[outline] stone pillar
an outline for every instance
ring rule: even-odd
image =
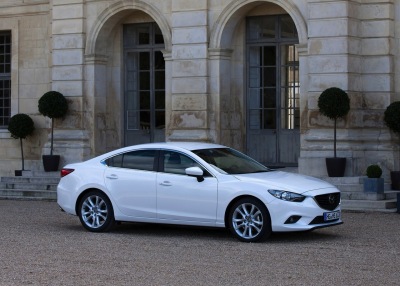
[[[318,176],[326,176],[325,157],[333,157],[333,121],[323,116],[319,113],[317,104],[319,95],[327,88],[334,86],[344,89],[349,94],[351,101],[351,110],[346,119],[338,121],[338,157],[347,157],[347,163],[345,176],[359,176],[364,174],[367,165],[374,163],[380,163],[384,169],[390,160],[387,156],[391,151],[386,147],[390,140],[389,134],[383,123],[383,110],[388,104],[393,93],[393,58],[390,45],[393,41],[393,4],[393,0],[378,1],[334,1],[308,0],[309,8],[309,54],[307,59],[309,79],[307,105],[301,114],[307,121],[302,120],[302,133],[301,156],[299,160],[299,166],[300,172]]]
[[[85,129],[93,131],[91,137],[95,139],[90,141],[90,145],[92,152],[92,154],[97,155],[107,152],[107,136],[115,137],[115,134],[108,134],[107,125],[107,80],[106,82],[107,74],[107,69],[108,57],[103,55],[85,55],[84,81],[85,107],[83,111]]]
[[[235,136],[240,129],[240,125],[243,119],[240,117],[241,113],[235,110],[234,101],[231,96],[231,59],[233,50],[229,49],[209,49],[209,73],[210,77],[209,82],[210,89],[209,90],[210,94],[208,107],[209,113],[210,136],[213,142],[217,142],[225,145],[237,147],[238,149],[243,146],[234,146],[243,141],[242,138],[236,138]]]
[[[389,180],[389,172],[399,170],[399,140],[397,136],[392,137],[388,129],[384,124],[383,118],[385,109],[390,103],[399,99],[395,94],[395,55],[399,47],[395,48],[395,8],[394,4],[399,1],[390,0],[374,1],[364,1],[360,8],[360,12],[361,27],[360,32],[362,37],[361,46],[361,52],[363,60],[362,65],[362,84],[364,112],[361,112],[362,116],[362,125],[366,139],[365,144],[366,146],[364,154],[365,162],[364,170],[368,165],[377,163],[382,166],[384,179]]]
[[[172,75],[171,98],[171,111],[170,116],[167,120],[168,124],[167,133],[167,140],[174,141],[180,140],[201,141],[210,141],[208,118],[208,70],[207,66],[208,42],[208,33],[207,0],[172,0]]]
[[[57,119],[55,126],[54,153],[62,155],[62,164],[86,159],[91,154],[89,141],[90,135],[90,130],[85,126],[84,117],[85,104],[83,91],[84,89],[84,44],[85,38],[84,25],[85,17],[84,13],[85,5],[83,0],[53,0],[52,13],[52,90],[58,91],[65,95],[69,103],[69,111],[67,117],[62,121]],[[46,144],[43,153],[48,154],[49,144]],[[68,162],[64,161],[68,157]]]
[[[352,106],[357,92],[360,88],[360,67],[361,61],[359,55],[360,40],[358,33],[359,22],[355,15],[357,11],[356,3],[352,1],[336,1],[308,0],[309,8],[308,33],[309,41],[308,49],[307,66],[309,77],[307,95],[307,103],[306,108],[302,110],[301,151],[299,161],[299,168],[300,172],[316,176],[326,176],[325,157],[333,157],[333,121],[321,115],[318,110],[318,98],[322,91],[330,87],[338,87],[350,93]],[[348,142],[343,142],[349,139],[346,133],[348,121],[340,120],[338,127],[338,157],[351,157],[348,147]],[[352,169],[347,166],[346,171]]]

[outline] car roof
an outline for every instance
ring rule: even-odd
[[[204,149],[219,148],[229,148],[223,145],[211,143],[199,142],[161,142],[159,143],[150,143],[134,145],[116,149],[88,160],[86,161],[94,161],[103,160],[111,156],[115,156],[115,155],[129,151],[144,149],[165,149],[184,150],[188,150],[188,151]]]
[[[170,147],[180,148],[192,151],[193,150],[205,149],[216,148],[227,148],[227,146],[222,145],[213,143],[201,142],[184,142],[178,141],[180,142],[169,142],[151,143],[136,145],[131,146],[129,147],[146,148],[162,148],[164,149]]]

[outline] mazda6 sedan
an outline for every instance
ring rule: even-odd
[[[267,239],[272,232],[306,231],[341,224],[340,191],[329,183],[312,177],[269,169],[251,158],[231,148],[216,144],[187,142],[148,143],[146,144],[127,147],[113,151],[81,163],[70,164],[64,167],[61,172],[62,177],[57,188],[57,201],[62,210],[70,214],[78,216],[84,228],[93,232],[109,231],[117,222],[135,222],[220,227],[227,227],[235,237],[244,242],[253,242]]]

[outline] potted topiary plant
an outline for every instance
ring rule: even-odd
[[[384,114],[384,120],[389,129],[397,135],[400,136],[400,101],[398,101],[390,104],[387,108]],[[396,190],[400,190],[400,171],[391,171],[391,175],[392,189]],[[400,143],[399,146],[400,148]]]
[[[60,93],[56,91],[49,91],[44,94],[39,100],[38,104],[39,112],[43,115],[49,117],[51,120],[51,138],[50,155],[44,155],[42,156],[44,168],[45,171],[57,171],[60,159],[60,155],[53,155],[54,126],[54,119],[61,118],[65,116],[68,110],[68,103],[65,97]]]
[[[334,122],[334,158],[326,158],[326,163],[328,175],[331,177],[343,177],[344,175],[346,163],[346,158],[338,158],[336,149],[337,137],[337,120],[347,115],[350,109],[350,99],[347,93],[341,89],[336,87],[331,87],[322,92],[318,100],[318,105],[320,113],[335,121]]]
[[[385,179],[381,178],[382,172],[382,168],[381,170],[380,166],[375,164],[376,165],[369,165],[366,171],[367,178],[364,178],[364,192],[371,192],[381,194],[385,193],[384,192],[384,180]]]
[[[11,117],[8,125],[8,129],[11,134],[12,137],[16,139],[20,139],[21,154],[22,164],[22,169],[20,170],[15,170],[15,176],[21,176],[23,171],[25,170],[24,162],[23,143],[22,139],[24,139],[28,136],[32,134],[34,130],[35,129],[33,120],[26,114],[21,113],[15,115]]]

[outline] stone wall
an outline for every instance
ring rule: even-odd
[[[0,4],[0,30],[5,31],[11,31],[12,39],[12,63],[11,78],[12,84],[11,93],[11,101],[12,115],[19,113],[25,113],[32,117],[36,128],[34,134],[23,141],[25,162],[25,169],[38,168],[37,160],[40,156],[42,152],[42,148],[47,139],[47,133],[42,129],[48,127],[48,120],[38,113],[38,100],[43,93],[49,90],[50,86],[51,70],[51,46],[50,37],[51,33],[49,9],[48,1],[24,1],[26,5],[21,5],[23,1],[2,1]],[[0,174],[14,174],[14,170],[21,170],[21,153],[19,140],[12,139],[10,134],[6,128],[0,131]],[[36,5],[28,5],[32,3]]]
[[[37,130],[34,135],[26,140],[25,152],[29,168],[40,168],[40,156],[49,152],[48,128],[50,121],[38,114],[37,101],[44,92],[53,89],[62,92],[70,102],[70,111],[64,121],[56,121],[55,152],[63,155],[63,163],[82,160],[121,146],[123,141],[123,124],[120,114],[123,102],[122,73],[122,24],[155,21],[163,32],[165,43],[164,57],[166,61],[166,135],[168,140],[194,140],[218,142],[244,150],[246,145],[245,66],[245,16],[288,13],[294,19],[299,35],[301,97],[301,155],[299,159],[299,172],[319,176],[325,176],[324,158],[332,156],[333,123],[318,113],[317,102],[319,94],[328,87],[337,86],[347,91],[351,98],[351,113],[339,122],[338,139],[339,156],[348,157],[347,176],[361,175],[369,163],[381,163],[386,178],[389,170],[400,169],[397,139],[383,124],[383,111],[393,100],[400,100],[400,23],[400,2],[392,0],[339,0],[335,1],[317,0],[276,0],[264,1],[246,0],[236,1],[178,0],[86,1],[82,0],[24,1],[20,0],[10,1],[0,2],[0,30],[12,30],[12,113],[27,113],[33,117]],[[20,165],[19,145],[6,130],[0,130],[0,174],[10,173]]]
[[[338,156],[348,157],[346,175],[351,176],[364,174],[366,167],[370,164],[378,163],[383,167],[385,177],[388,177],[389,171],[398,168],[398,156],[394,156],[396,148],[392,136],[384,125],[383,120],[384,109],[396,98],[394,64],[396,47],[394,1],[309,1],[309,53],[308,57],[310,84],[308,90],[308,101],[304,111],[308,113],[308,121],[303,121],[302,132],[301,157],[299,163],[300,170],[308,174],[322,176],[321,172],[324,168],[324,158],[333,156],[332,152],[333,122],[319,114],[317,104],[319,93],[330,86],[337,86],[347,91],[351,99],[351,110],[348,116],[339,122],[338,139]]]

